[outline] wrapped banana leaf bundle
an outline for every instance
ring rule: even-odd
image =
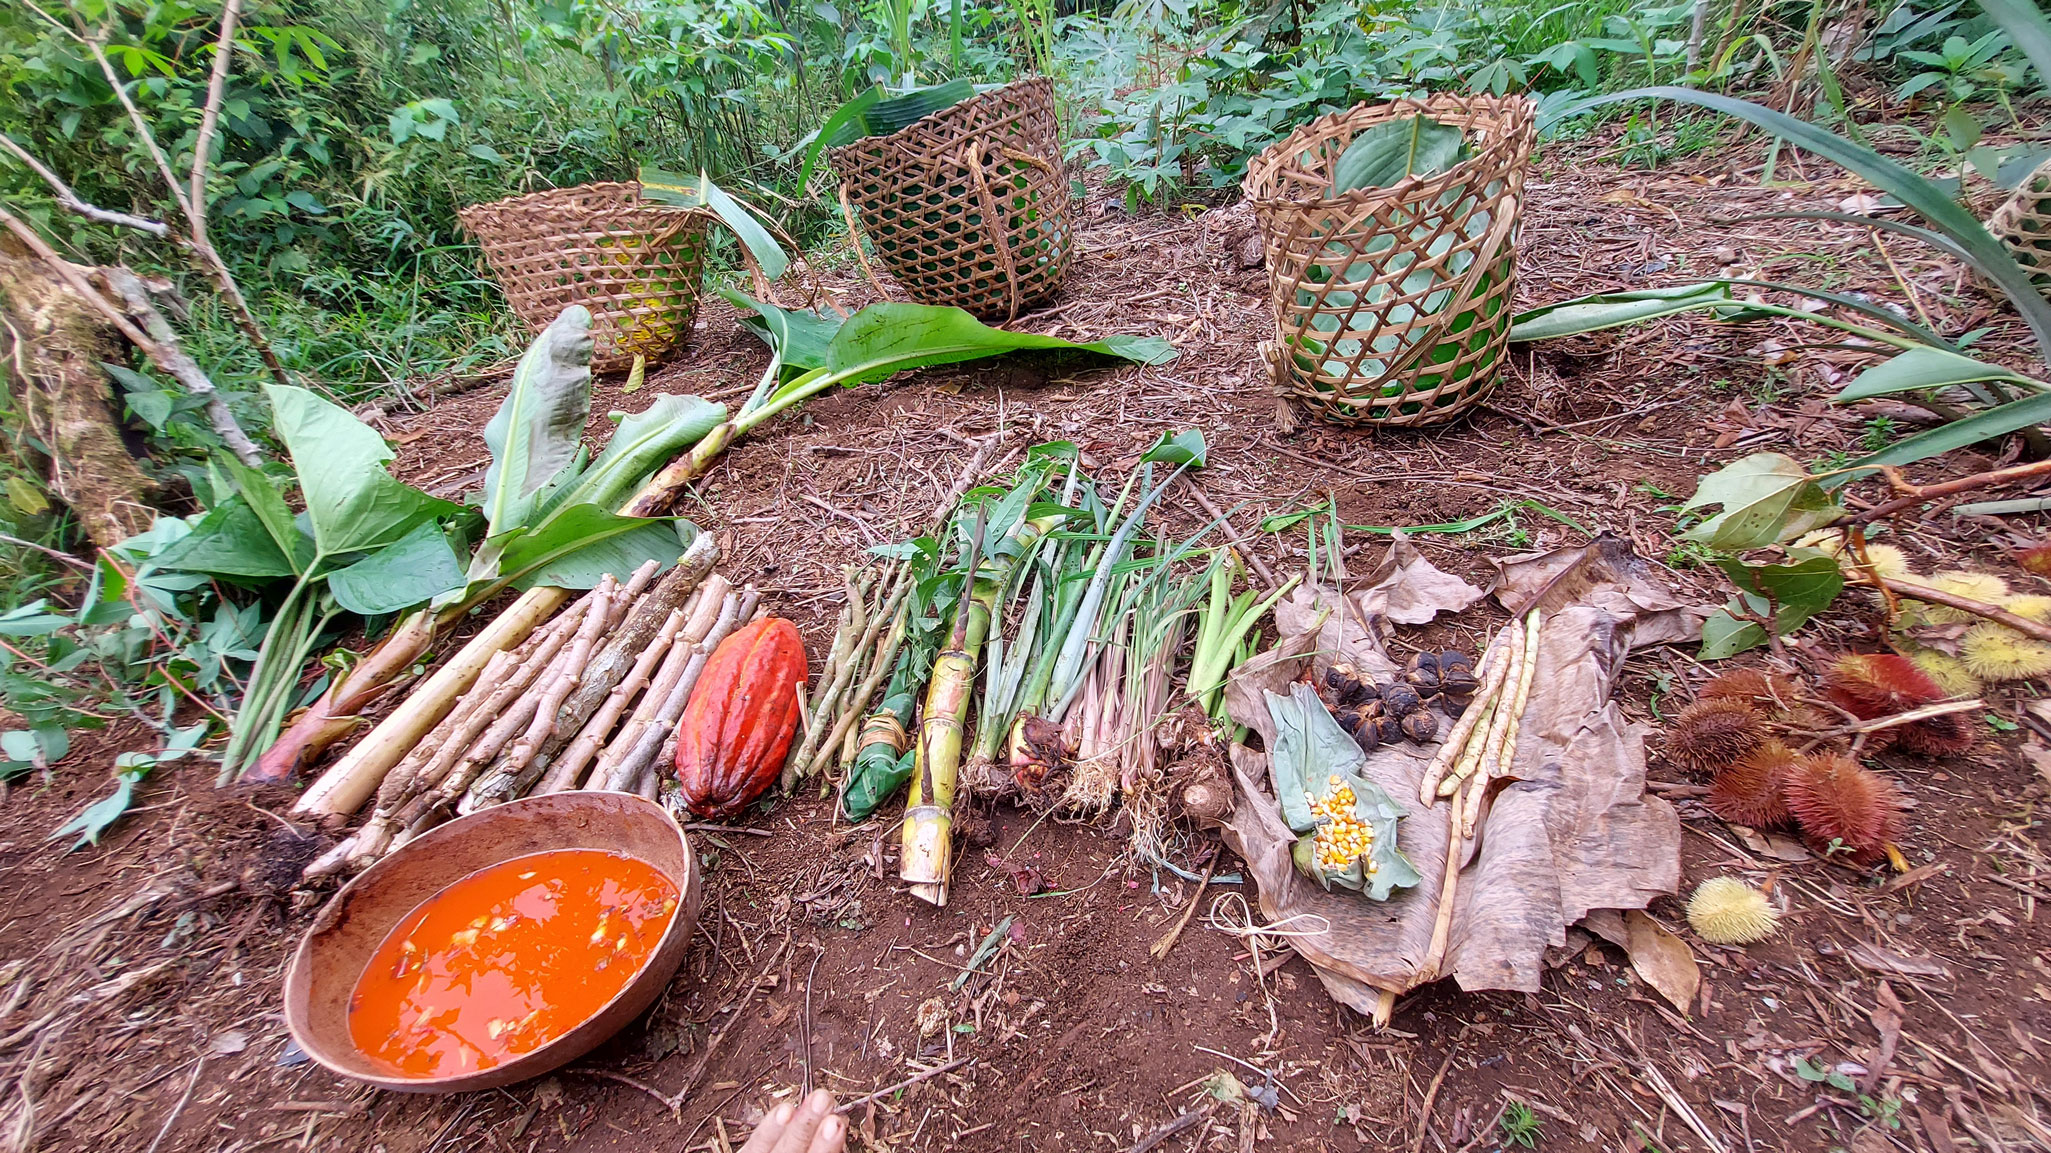
[[[1396,889],[1416,886],[1423,877],[1398,847],[1398,822],[1407,812],[1381,788],[1360,774],[1367,758],[1354,738],[1343,729],[1310,684],[1293,683],[1288,697],[1269,692],[1265,699],[1276,730],[1271,773],[1284,822],[1300,837],[1292,851],[1298,870],[1327,889],[1345,888],[1377,901],[1387,900]]]

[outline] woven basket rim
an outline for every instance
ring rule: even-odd
[[[1423,99],[1408,97],[1389,101],[1365,102],[1315,118],[1255,156],[1240,187],[1244,200],[1254,208],[1355,209],[1387,199],[1410,200],[1437,194],[1454,185],[1466,183],[1485,160],[1491,169],[1504,167],[1497,153],[1518,148],[1522,125],[1535,116],[1536,104],[1527,96],[1483,96],[1437,93]],[[1444,172],[1421,178],[1409,176],[1388,187],[1356,189],[1335,196],[1295,199],[1263,194],[1281,160],[1332,134],[1340,126],[1355,119],[1369,122],[1390,119],[1406,108],[1467,121],[1461,126],[1484,137],[1472,156]]]
[[[615,190],[631,190],[631,198],[627,202],[602,209],[607,211],[644,210],[661,213],[713,215],[702,207],[685,208],[639,199],[640,181],[596,181],[572,186],[545,189],[465,206],[457,210],[458,217],[467,225],[466,216],[482,211],[503,212],[512,210],[545,207],[558,201],[595,192],[611,192]]]
[[[843,155],[858,149],[874,150],[906,145],[923,135],[943,136],[937,130],[948,117],[967,111],[979,103],[1000,99],[1013,90],[1041,86],[1046,87],[1048,103],[1052,106],[1052,81],[1045,76],[1034,76],[1011,82],[973,95],[955,104],[930,114],[886,136],[861,138],[829,150],[828,159],[838,170]],[[948,145],[985,131],[985,127],[964,127],[945,134],[941,144]]]

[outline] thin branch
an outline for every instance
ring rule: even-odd
[[[233,40],[242,0],[225,0],[206,101],[192,159],[188,200],[194,239],[199,245],[207,245],[206,224],[206,170],[232,63]]]
[[[126,308],[130,316],[141,322],[155,343],[154,347],[145,349],[154,361],[193,395],[204,399],[210,423],[227,448],[247,466],[256,467],[261,463],[262,453],[247,435],[207,374],[182,348],[172,327],[152,303],[141,281],[128,269],[116,266],[101,268],[100,275]]]
[[[154,342],[131,322],[117,307],[91,285],[76,266],[62,257],[37,233],[4,207],[0,207],[0,226],[6,227],[36,255],[45,261],[55,273],[113,323],[129,341],[154,357]]]
[[[85,201],[57,175],[4,133],[0,133],[0,144],[49,185],[58,203],[70,211],[98,222],[136,229],[161,239],[169,238],[170,227],[164,223],[126,213],[100,208]]]
[[[1937,484],[1922,486],[1911,485],[1904,480],[1899,470],[1891,467],[1882,470],[1891,487],[1900,495],[1896,499],[1880,504],[1857,515],[1855,523],[1867,524],[1908,511],[1919,505],[1961,492],[2044,475],[2051,474],[2051,460],[2044,460],[1972,475]]]
[[[1988,604],[1941,590],[1909,582],[1882,578],[1874,574],[1863,574],[1870,583],[1899,597],[1947,606],[1995,622],[2039,641],[2051,643],[2051,626],[2018,615]]]

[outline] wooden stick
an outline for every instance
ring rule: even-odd
[[[730,596],[712,630],[691,648],[690,659],[681,676],[638,735],[636,742],[612,769],[604,788],[613,791],[633,790],[642,771],[651,765],[664,742],[670,736],[711,653],[741,622],[751,606],[745,589],[741,594]]]
[[[595,600],[564,657],[550,673],[550,678],[539,685],[532,719],[495,773],[509,784],[514,781],[538,753],[541,744],[553,730],[556,711],[575,686],[597,643],[599,633],[615,622],[614,609],[619,590],[614,578],[607,574],[594,592]],[[474,787],[465,798],[466,810],[505,799]]]
[[[1503,652],[1508,643],[1506,630],[1499,630],[1482,656],[1477,691],[1426,769],[1420,787],[1420,801],[1427,806],[1434,804],[1444,771],[1464,754],[1475,730],[1487,716],[1502,683],[1504,664]]]
[[[1461,836],[1462,804],[1456,803],[1449,807],[1445,870],[1433,932],[1425,956],[1418,966],[1417,983],[1422,985],[1438,978],[1448,946],[1451,922],[1465,840]]]
[[[635,709],[619,732],[600,754],[583,787],[589,789],[607,789],[616,766],[637,744],[641,733],[688,667],[696,644],[712,631],[734,596],[724,578],[715,574],[706,581],[698,599],[696,608],[687,618]]]

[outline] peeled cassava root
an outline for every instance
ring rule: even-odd
[[[752,623],[729,636],[713,654],[689,700],[676,733],[675,767],[682,800],[691,811],[703,817],[727,817],[742,811],[778,780],[797,724],[807,672],[806,656],[796,627],[785,619],[770,617]]]

